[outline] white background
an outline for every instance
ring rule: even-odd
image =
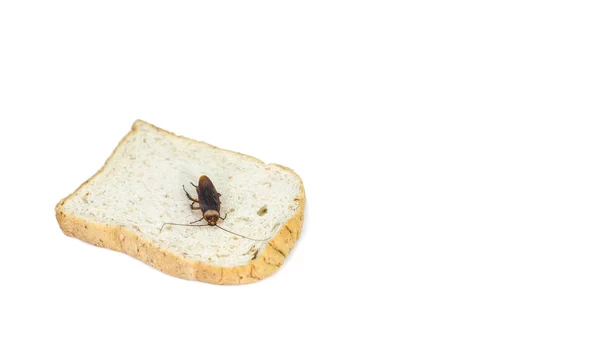
[[[597,349],[600,345],[600,7],[593,1],[320,1],[259,1],[163,2],[3,1],[0,5],[0,74],[2,247],[0,257],[0,348],[127,349],[319,348],[472,349]],[[294,252],[275,276],[253,285],[227,288],[167,276],[125,255],[92,246],[62,235],[54,217],[54,205],[98,170],[137,117],[180,134],[291,167],[304,179],[307,195],[305,227]]]

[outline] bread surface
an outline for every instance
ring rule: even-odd
[[[138,119],[134,124],[131,131],[124,137],[101,169],[70,195],[59,202],[55,209],[58,223],[65,234],[98,246],[121,251],[175,277],[217,284],[244,284],[251,283],[272,275],[283,263],[299,236],[302,227],[305,196],[302,181],[291,169],[275,164],[266,164],[256,158],[222,149],[167,132]],[[169,222],[186,224],[202,218],[202,212],[190,208],[191,202],[186,196],[182,186],[195,198],[196,194],[193,186],[203,174],[209,177],[221,195],[221,216],[228,215],[224,221],[219,220],[219,226],[253,239],[243,238],[210,226],[190,227],[167,225],[161,230],[162,225]]]

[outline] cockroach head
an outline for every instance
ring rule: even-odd
[[[206,210],[208,211],[204,212],[204,219],[207,221],[208,225],[212,226],[216,225],[219,218],[219,212],[218,212],[215,210]]]

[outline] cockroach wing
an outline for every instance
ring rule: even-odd
[[[203,213],[209,210],[215,210],[220,213],[220,202],[219,195],[215,187],[211,181],[207,176],[200,176],[199,183],[197,189],[198,197],[200,208]]]

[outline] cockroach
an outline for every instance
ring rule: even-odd
[[[266,241],[270,239],[255,239],[230,231],[218,225],[217,223],[219,219],[224,221],[227,216],[227,212],[223,218],[220,214],[221,203],[220,198],[221,194],[217,192],[216,188],[210,179],[206,175],[202,175],[199,179],[197,187],[194,183],[190,182],[193,187],[195,187],[197,193],[198,199],[193,198],[187,191],[184,185],[182,187],[188,199],[193,202],[189,205],[192,210],[202,210],[202,218],[188,224],[170,223],[165,223],[161,226],[160,233],[165,225],[188,226],[196,226],[198,227],[213,226],[217,227],[222,230],[240,237],[255,241]],[[204,220],[208,223],[204,225],[196,225],[194,224],[200,222]]]

